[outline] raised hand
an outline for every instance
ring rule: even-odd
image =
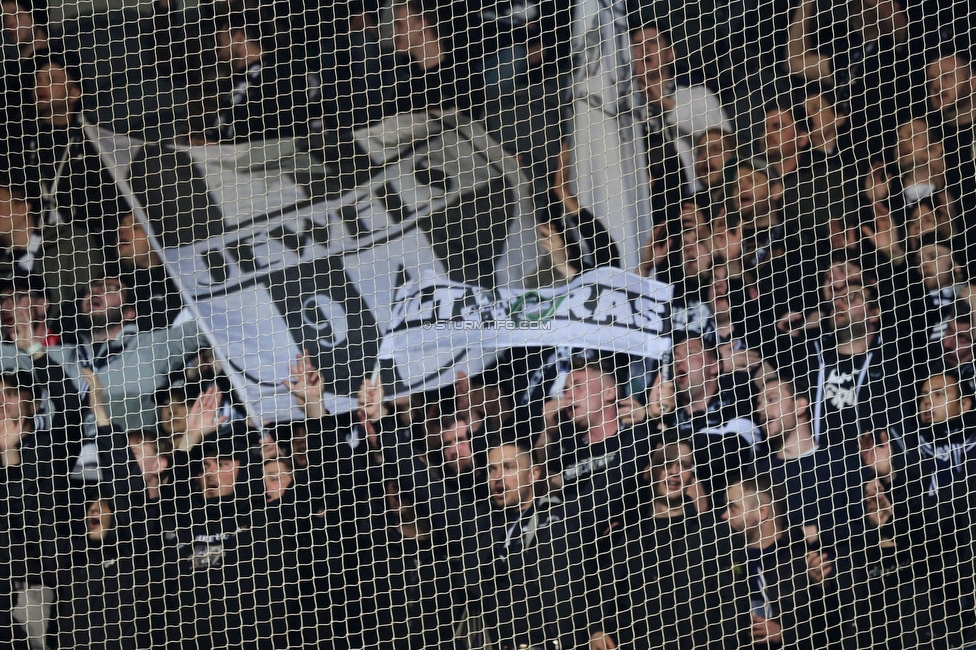
[[[629,396],[619,400],[617,407],[619,421],[624,426],[629,428],[637,425],[645,421],[648,417],[648,406],[641,404],[639,400],[632,396]]]
[[[283,382],[307,417],[311,419],[320,419],[326,415],[327,411],[324,405],[324,383],[321,375],[313,362],[309,353],[306,349],[303,354],[297,355],[295,362],[289,366],[290,378]]]
[[[868,524],[876,529],[880,529],[891,520],[894,515],[893,505],[887,494],[887,490],[881,480],[876,477],[865,482],[864,487],[864,503],[865,517]]]
[[[358,400],[359,408],[357,412],[361,422],[364,424],[376,424],[385,416],[387,412],[383,402],[384,394],[382,385],[379,377],[374,378],[368,377],[362,383],[358,396]]]
[[[227,415],[220,415],[222,395],[217,386],[212,386],[200,395],[189,411],[186,418],[186,433],[174,440],[174,448],[184,451],[188,451],[202,442],[204,438],[217,430],[219,426],[228,420]]]
[[[102,427],[111,425],[111,420],[107,408],[102,385],[100,380],[95,372],[83,364],[79,366],[82,377],[89,385],[89,405],[96,419],[97,426]]]
[[[876,432],[877,440],[872,432],[863,433],[859,438],[860,454],[863,466],[873,470],[876,477],[884,479],[890,476],[892,472],[892,453],[888,434],[885,429],[879,429]]]

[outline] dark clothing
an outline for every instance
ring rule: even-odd
[[[232,79],[234,89],[222,97],[216,124],[207,133],[207,138],[213,141],[225,140],[240,142],[255,140],[291,137],[309,132],[311,119],[316,115],[316,107],[321,97],[321,80],[318,74],[305,69],[295,61],[277,61],[272,54],[264,54],[260,60]]]
[[[483,614],[487,636],[498,648],[514,650],[520,647],[544,647],[558,641],[564,649],[584,646],[588,637],[583,596],[579,591],[584,583],[583,542],[573,524],[577,517],[571,505],[563,505],[557,501],[540,498],[527,510],[515,513],[496,510],[465,509],[464,529],[465,570],[469,612]]]
[[[611,522],[621,516],[625,507],[624,500],[635,492],[639,475],[650,463],[652,442],[649,429],[644,426],[621,429],[616,435],[597,443],[585,443],[581,435],[570,432],[560,437],[558,444],[558,455],[549,471],[558,471],[562,479],[562,494],[564,499],[575,504],[585,516],[584,528],[588,528],[588,534],[592,539],[603,533],[611,526]]]
[[[781,201],[785,221],[791,233],[799,234],[809,240],[815,239],[825,241],[830,235],[828,221],[832,219],[842,224],[849,223],[853,225],[859,223],[859,208],[856,185],[852,185],[852,179],[845,177],[844,170],[828,166],[825,162],[812,163],[808,157],[803,157],[799,168],[781,178],[784,193]]]
[[[459,557],[451,557],[444,545],[438,543],[429,535],[418,537],[406,537],[392,524],[374,533],[370,550],[371,562],[363,567],[364,574],[369,576],[371,606],[365,613],[367,619],[363,623],[364,647],[414,648],[418,649],[452,647],[456,628],[460,620],[463,597],[463,568]]]
[[[883,35],[875,41],[865,41],[864,34],[853,27],[847,6],[819,1],[817,5],[817,25],[814,32],[815,46],[821,55],[829,58],[835,84],[834,92],[841,111],[850,116],[854,141],[858,144],[858,157],[864,159],[885,149],[884,134],[892,133],[906,116],[923,114],[925,106],[925,40],[915,30],[923,28],[922,22],[909,21],[910,33],[905,43],[897,43],[891,35]]]
[[[602,608],[591,625],[613,636],[620,648],[690,648],[715,647],[738,648],[750,645],[750,629],[748,589],[742,571],[737,571],[735,563],[741,561],[740,554],[733,551],[730,528],[710,515],[698,515],[690,504],[686,504],[683,516],[671,518],[655,518],[649,513],[616,536],[609,551],[602,554],[599,580]]]
[[[264,532],[251,526],[248,500],[242,495],[219,499],[204,500],[201,495],[194,493],[188,500],[181,500],[176,519],[180,553],[178,580],[171,581],[171,586],[179,590],[171,596],[181,602],[179,636],[185,649],[204,649],[214,647],[243,647],[246,641],[253,641],[257,633],[257,620],[248,613],[254,609],[255,586],[253,579],[267,569],[254,563],[254,536]]]
[[[855,544],[852,575],[854,624],[857,630],[856,647],[860,649],[897,650],[904,648],[931,647],[933,630],[929,627],[931,601],[924,569],[924,561],[913,547],[924,543],[913,529],[908,504],[899,502],[894,506],[895,518],[882,531],[870,530]]]
[[[117,230],[120,215],[130,212],[131,208],[119,192],[111,173],[104,167],[97,151],[84,132],[88,126],[80,115],[76,114],[66,128],[42,127],[38,133],[25,139],[25,151],[29,188],[29,194],[41,197],[45,212],[44,219],[46,223],[71,223],[92,235],[96,244],[103,245],[102,234]]]
[[[776,335],[775,323],[787,312],[804,312],[818,305],[820,268],[824,240],[817,240],[814,232],[791,233],[789,224],[778,224],[764,232],[743,232],[743,251],[744,289],[752,299],[744,303],[748,347],[768,353]]]
[[[875,334],[871,336],[871,343],[866,353],[852,356],[838,353],[836,339],[832,333],[825,333],[819,337],[795,342],[783,335],[777,362],[778,370],[794,381],[797,390],[810,394],[810,408],[815,441],[833,453],[834,447],[842,447],[856,456],[861,427],[869,421],[874,428],[887,428],[893,443],[903,450],[902,434],[909,404],[914,403],[912,383],[901,376],[896,353]]]
[[[136,269],[122,278],[125,284],[133,289],[134,297],[134,304],[137,314],[137,323],[140,331],[168,327],[184,308],[183,300],[179,290],[172,281],[162,266],[156,266],[146,269]]]
[[[468,113],[482,106],[484,101],[483,88],[471,83],[477,77],[463,60],[457,60],[446,54],[439,64],[431,68],[424,69],[414,63],[410,63],[410,73],[409,80],[398,87],[396,104],[398,112],[408,112],[456,109],[461,112]]]
[[[816,525],[819,532],[821,544],[826,548],[837,549],[839,553],[847,555],[849,542],[853,536],[862,532],[862,520],[860,459],[856,456],[837,452],[843,450],[834,448],[833,452],[818,446],[814,451],[799,458],[784,460],[775,455],[757,460],[756,467],[760,474],[769,474],[774,484],[781,486],[787,496],[789,522],[795,526]]]
[[[135,614],[135,570],[128,546],[111,541],[75,551],[68,576],[62,587],[58,605],[60,634],[62,647],[113,648],[136,644],[137,627],[147,622]]]
[[[52,302],[55,317],[67,306],[72,306],[79,293],[89,286],[92,280],[102,273],[103,255],[82,228],[72,224],[58,224],[48,225],[40,223],[33,233],[27,247],[23,249],[0,248],[0,278],[7,280],[26,278],[40,280]]]
[[[311,646],[318,636],[315,601],[313,594],[316,584],[328,592],[340,585],[326,574],[318,575],[316,561],[324,547],[319,539],[316,523],[322,519],[311,512],[312,501],[305,485],[296,480],[281,498],[253,511],[251,517],[253,527],[260,532],[252,535],[254,546],[254,567],[262,569],[255,574],[254,618],[259,637],[267,647],[284,648]],[[319,615],[323,623],[327,621],[329,612],[326,607]]]
[[[676,410],[677,426],[682,438],[691,441],[694,451],[698,479],[710,488],[709,492],[716,495],[725,489],[729,475],[737,473],[751,464],[755,457],[761,433],[751,419],[752,401],[747,384],[736,382],[734,376],[727,376],[720,379],[720,391],[707,402],[703,411],[693,412],[687,407]]]
[[[807,574],[807,545],[801,529],[794,527],[783,533],[780,538],[763,549],[748,548],[746,570],[750,587],[751,609],[754,615],[777,621],[782,630],[782,648],[820,648],[831,647],[845,638],[851,639],[849,625],[842,627],[838,615],[836,594],[831,593],[833,582],[827,581],[831,586],[825,590],[824,586],[811,584]]]

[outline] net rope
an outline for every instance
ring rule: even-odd
[[[974,648],[976,644],[976,365],[972,332],[976,293],[976,95],[970,3],[887,0],[741,2],[730,0],[344,0],[332,2],[2,0],[0,241],[0,646],[16,648],[462,648],[467,650],[663,648]]]

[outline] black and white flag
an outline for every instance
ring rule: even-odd
[[[102,131],[91,133],[105,162],[151,234],[164,264],[197,316],[256,423],[292,418],[299,414],[282,382],[289,376],[289,365],[303,348],[309,350],[331,389],[326,406],[334,412],[352,409],[361,380],[375,369],[381,339],[391,326],[393,301],[399,289],[429,274],[493,291],[516,288],[535,267],[538,251],[530,192],[517,164],[477,123],[451,113],[440,116],[401,114],[353,134],[348,140],[316,148],[292,139],[232,145],[183,146],[149,143]]]

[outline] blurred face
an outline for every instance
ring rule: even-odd
[[[875,478],[866,482],[864,486],[864,503],[865,515],[868,523],[874,528],[879,528],[889,521],[893,515],[893,505],[887,495],[887,490],[882,482],[879,479]]]
[[[111,503],[108,500],[102,499],[89,502],[86,511],[86,515],[87,533],[90,540],[97,541],[104,541],[105,537],[110,533],[113,527],[113,512]]]
[[[221,30],[216,33],[216,53],[218,60],[230,65],[235,72],[242,72],[248,66],[248,39],[246,33],[238,28],[231,30]]]
[[[96,281],[92,283],[89,293],[81,299],[79,306],[79,315],[86,318],[90,323],[90,327],[103,328],[124,323],[126,308],[123,287],[120,281],[114,278],[107,278],[102,281]]]
[[[877,309],[871,301],[868,290],[863,287],[852,284],[848,286],[846,291],[835,294],[833,302],[833,321],[835,330],[848,330],[852,328],[867,330],[872,320],[877,317]]]
[[[16,422],[21,422],[22,426],[16,427],[4,426],[0,438],[0,451],[4,451],[18,449],[24,434],[27,433],[24,426],[26,418],[31,417],[32,411],[30,404],[18,388],[0,382],[0,415],[5,421]]]
[[[281,498],[293,483],[293,478],[292,473],[285,464],[278,461],[269,461],[264,464],[263,471],[263,480],[265,488],[266,499],[269,503],[277,500]]]
[[[154,265],[153,250],[148,235],[142,226],[133,215],[129,214],[121,218],[117,235],[117,243],[119,258],[133,267],[145,269]]]
[[[499,509],[523,509],[532,503],[534,496],[534,483],[539,477],[539,469],[533,465],[530,452],[521,452],[515,445],[503,445],[488,451],[488,473],[489,489],[494,506]]]
[[[953,228],[947,212],[929,204],[926,200],[913,207],[905,226],[907,243],[910,250],[919,250],[920,240],[927,235],[934,233],[940,238],[949,239],[953,234]]]
[[[708,288],[708,296],[712,310],[714,315],[725,314],[729,314],[731,310],[730,288],[728,268],[725,265],[713,266],[712,281]]]
[[[926,290],[931,291],[936,291],[943,288],[951,287],[955,281],[954,272],[955,268],[951,251],[945,246],[938,244],[930,244],[920,247],[918,255],[919,267]]]
[[[918,415],[920,423],[924,425],[939,424],[959,417],[971,407],[971,398],[962,396],[958,385],[954,379],[944,375],[932,375],[922,386],[919,396]]]
[[[570,404],[568,408],[572,419],[577,425],[583,428],[587,428],[598,422],[602,417],[604,409],[615,401],[615,388],[612,380],[603,372],[599,368],[588,366],[572,372],[566,392],[566,396]]]
[[[18,44],[30,42],[33,38],[34,23],[30,12],[23,9],[15,2],[2,2],[3,16],[3,25],[4,29],[9,36],[10,42]]]
[[[846,122],[846,116],[837,112],[833,105],[823,96],[819,94],[813,94],[805,100],[804,107],[810,123],[811,131],[809,135],[812,144],[815,148],[823,150],[837,139],[838,134]]]
[[[725,147],[726,139],[723,134],[713,131],[708,131],[699,140],[695,152],[695,170],[698,181],[705,187],[709,189],[721,188],[724,184],[724,168],[734,155],[734,151]]]
[[[226,497],[233,495],[240,468],[240,462],[234,458],[220,458],[208,457],[203,460],[204,472],[200,479],[204,498],[208,500]]]
[[[187,422],[188,408],[187,404],[180,399],[170,399],[159,407],[159,424],[168,435],[172,436],[184,434],[187,429]]]
[[[850,285],[864,285],[864,280],[861,268],[852,262],[833,262],[826,272],[821,287],[822,296],[825,301],[832,302],[836,296],[846,293]]]
[[[71,80],[66,70],[58,64],[48,64],[39,69],[36,74],[35,99],[36,108],[39,116],[48,121],[60,121],[74,113],[81,95],[80,88],[77,83]]]
[[[768,176],[763,172],[755,170],[742,164],[737,171],[731,199],[732,208],[739,213],[744,224],[748,226],[755,225],[757,220],[772,214],[772,187]]]
[[[434,36],[428,29],[423,17],[413,14],[409,7],[401,4],[394,9],[393,36],[394,47],[397,52],[410,56],[415,59],[422,58],[424,49],[428,41],[432,39],[436,40]]]
[[[929,101],[933,109],[940,112],[944,121],[951,122],[962,116],[971,118],[970,113],[973,106],[973,93],[974,85],[972,73],[964,61],[955,56],[945,56],[934,61],[928,65],[926,71]]]
[[[685,229],[682,234],[682,265],[685,278],[696,278],[703,279],[709,276],[712,266],[711,238],[706,225],[697,228]],[[697,215],[697,209],[693,206],[683,208],[683,213],[689,212],[693,217]]]
[[[757,396],[757,418],[761,427],[770,441],[782,441],[785,436],[796,429],[799,423],[800,408],[797,403],[790,385],[783,382],[773,380],[767,381]]]
[[[941,341],[944,359],[953,367],[973,363],[974,359],[972,325],[967,321],[954,318],[948,321]]]
[[[767,113],[765,119],[765,129],[763,139],[764,150],[768,158],[777,160],[794,155],[807,146],[809,140],[805,131],[800,129],[789,112],[775,108]]]
[[[647,93],[649,88],[659,87],[662,82],[671,79],[670,65],[674,62],[674,54],[667,39],[655,27],[648,27],[635,32],[632,36],[631,51],[636,81],[641,91]]]
[[[903,124],[898,128],[897,165],[903,172],[916,166],[929,163],[934,160],[940,160],[943,156],[943,149],[941,143],[932,139],[926,124],[922,119],[914,119]]]
[[[685,442],[684,443],[670,444],[656,452],[660,457],[662,464],[655,466],[652,473],[654,493],[657,497],[665,499],[673,504],[680,504],[684,499],[686,490],[694,480],[695,463],[692,450]]]
[[[32,302],[29,294],[20,292],[4,295],[0,301],[0,325],[5,336],[12,340],[16,340],[15,326],[19,323],[29,323],[33,322]]]
[[[678,391],[693,399],[701,396],[704,392],[705,384],[717,378],[719,369],[717,360],[711,358],[704,348],[703,343],[699,338],[692,337],[680,342],[674,346],[673,355],[674,377],[675,385]]]
[[[130,444],[130,449],[139,467],[145,483],[147,487],[151,490],[158,488],[162,481],[162,475],[168,467],[168,461],[166,457],[158,453],[158,449],[153,442],[142,442]]]
[[[450,426],[441,431],[442,445],[442,453],[445,463],[457,474],[469,472],[474,468],[474,460],[469,435],[469,426],[466,421],[459,419]]]
[[[732,483],[727,490],[727,510],[723,513],[723,517],[729,524],[732,529],[743,534],[750,543],[758,540],[760,536],[760,527],[766,515],[760,497],[748,490],[744,490],[742,484]]]

